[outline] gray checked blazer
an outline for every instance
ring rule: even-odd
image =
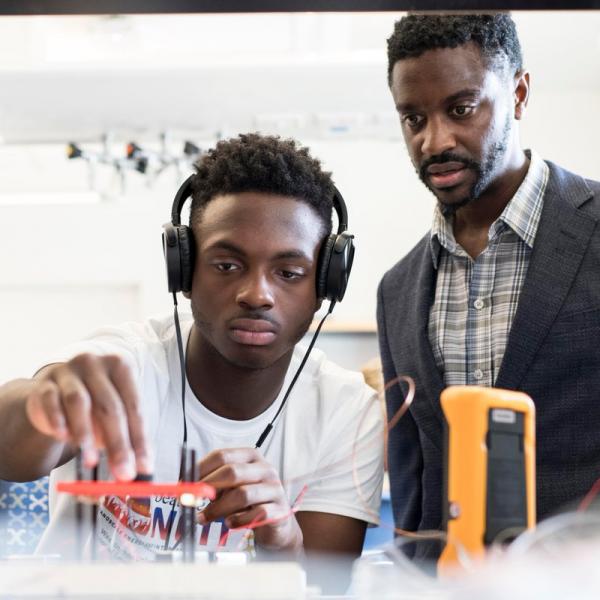
[[[586,180],[549,162],[550,172],[541,217],[528,270],[495,387],[524,391],[530,395],[536,405],[537,469],[537,513],[538,520],[569,506],[584,495],[600,476],[600,227],[600,183]],[[379,286],[377,312],[380,348],[385,381],[406,373],[416,381],[416,395],[410,410],[390,433],[388,449],[392,502],[396,526],[407,530],[440,529],[442,522],[443,467],[443,412],[438,398],[444,386],[443,375],[436,366],[427,331],[429,312],[434,297],[435,277],[427,234],[407,255],[385,274]],[[387,395],[388,415],[394,414],[403,400],[397,385]]]

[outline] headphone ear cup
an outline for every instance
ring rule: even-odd
[[[190,292],[192,288],[192,282],[195,259],[195,241],[193,232],[188,226],[177,226],[179,241],[179,245],[181,272],[181,292]]]
[[[176,293],[181,291],[181,261],[180,257],[178,228],[170,223],[166,223],[163,227],[162,241],[167,277],[168,289],[170,293]]]
[[[343,299],[352,267],[355,249],[353,241],[353,236],[346,232],[336,235],[331,235],[332,243],[327,245],[329,254],[327,267],[322,274],[325,278],[325,282],[322,297],[338,303]]]
[[[317,296],[319,299],[328,297],[327,291],[328,271],[333,249],[334,247],[337,236],[331,233],[324,242],[321,249],[318,263],[317,282]]]

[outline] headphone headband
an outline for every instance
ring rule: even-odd
[[[334,193],[332,201],[334,209],[337,215],[338,219],[338,228],[337,233],[340,234],[348,230],[348,214],[346,205],[344,200],[341,194],[336,186],[334,186]]]
[[[192,182],[195,175],[190,175],[183,183],[178,190],[174,199],[171,212],[171,222],[173,226],[179,226],[181,223],[181,212],[185,202],[192,194]]]
[[[193,173],[185,180],[176,193],[172,206],[171,215],[171,222],[173,226],[181,226],[181,214],[183,206],[188,198],[192,196],[193,187],[192,182],[195,176]],[[334,192],[332,200],[332,206],[338,218],[338,224],[337,233],[340,234],[348,230],[348,214],[345,202],[337,187],[334,184]]]

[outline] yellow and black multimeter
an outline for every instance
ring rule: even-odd
[[[444,524],[449,538],[438,562],[440,569],[451,568],[457,564],[459,548],[463,549],[472,557],[482,556],[486,546],[495,541],[507,541],[526,529],[533,528],[535,523],[535,409],[531,398],[522,392],[474,386],[450,386],[441,393],[441,403],[446,419],[446,447],[444,477]]]

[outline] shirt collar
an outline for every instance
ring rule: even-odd
[[[499,221],[503,222],[521,238],[532,249],[539,222],[543,203],[543,199],[549,176],[549,166],[534,152],[527,150],[527,154],[530,158],[530,165],[526,176],[517,191],[500,216],[490,229],[490,240],[498,231]]]
[[[530,160],[529,170],[517,191],[500,216],[490,227],[489,236],[490,240],[501,233],[507,227],[514,231],[528,246],[532,248],[539,223],[543,201],[543,197],[549,177],[549,167],[534,151],[526,150],[526,154]],[[443,246],[449,253],[462,256],[467,254],[456,242],[453,234],[452,217],[444,217],[437,203],[435,210],[430,235],[430,247],[434,268],[438,268],[440,252]]]
[[[439,257],[442,247],[446,249],[449,253],[456,254],[460,254],[461,249],[455,241],[452,228],[452,217],[445,218],[440,208],[439,203],[436,203],[430,237],[430,246],[434,268],[438,269]]]

